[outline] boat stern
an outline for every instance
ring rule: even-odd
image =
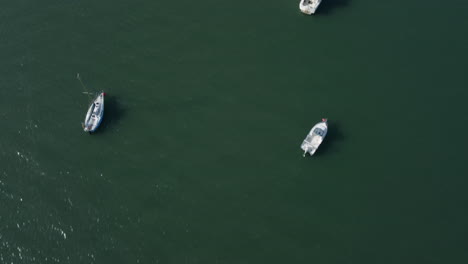
[[[82,125],[84,132],[92,132],[96,129],[92,127],[94,126],[93,125],[89,125],[87,126],[83,124],[83,127]]]
[[[302,13],[309,15],[315,14],[316,10],[320,4],[321,2],[321,0],[301,0],[299,4],[299,8]]]
[[[311,157],[315,152],[317,148],[317,147],[312,146],[309,142],[305,141],[301,144],[301,148],[304,152],[303,157],[305,157],[305,156],[308,152]]]
[[[311,8],[308,6],[302,6],[301,4],[300,9],[300,11],[305,14],[310,15],[314,14],[315,13],[315,9]]]

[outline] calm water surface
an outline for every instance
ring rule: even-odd
[[[0,263],[298,263],[409,263],[468,263],[468,193],[467,137],[468,55],[468,2],[457,0],[445,4],[435,0],[421,1],[324,0],[316,16],[305,16],[298,12],[298,0],[242,1],[127,1],[1,0],[0,8]],[[76,77],[78,72],[89,90],[107,92],[105,120],[95,135],[85,134],[80,127],[90,101]],[[314,158],[303,158],[299,145],[311,127],[323,117],[329,118],[330,132]]]

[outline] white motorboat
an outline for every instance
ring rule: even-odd
[[[88,110],[85,120],[83,124],[83,128],[85,132],[94,132],[99,126],[100,125],[103,118],[104,112],[104,100],[105,92],[100,92],[93,101]]]
[[[316,10],[320,4],[322,0],[301,0],[299,6],[300,10],[302,13],[310,15],[315,13]]]
[[[325,137],[327,133],[328,127],[326,118],[322,118],[322,122],[317,123],[311,130],[301,145],[301,149],[305,151],[304,152],[303,157],[304,155],[304,158],[307,153],[312,156],[320,145]]]

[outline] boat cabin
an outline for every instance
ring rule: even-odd
[[[322,129],[317,127],[317,129],[316,127],[313,131],[313,133],[320,136],[324,136],[325,135],[325,131]]]

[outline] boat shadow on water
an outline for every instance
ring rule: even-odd
[[[338,8],[347,6],[349,4],[350,0],[322,0],[322,1],[317,11],[318,14],[328,14],[332,12],[333,10]]]
[[[327,155],[334,152],[338,150],[338,146],[340,145],[340,140],[341,142],[344,138],[344,137],[340,128],[339,124],[333,123],[335,122],[330,122],[328,125],[328,131],[326,136],[323,142],[317,150],[314,156],[318,156]]]
[[[119,103],[116,97],[111,95],[106,94],[105,97],[104,112],[104,116],[99,128],[94,132],[91,134],[99,134],[104,133],[109,130],[111,130],[118,125],[119,121],[122,119],[125,114],[125,111]]]

